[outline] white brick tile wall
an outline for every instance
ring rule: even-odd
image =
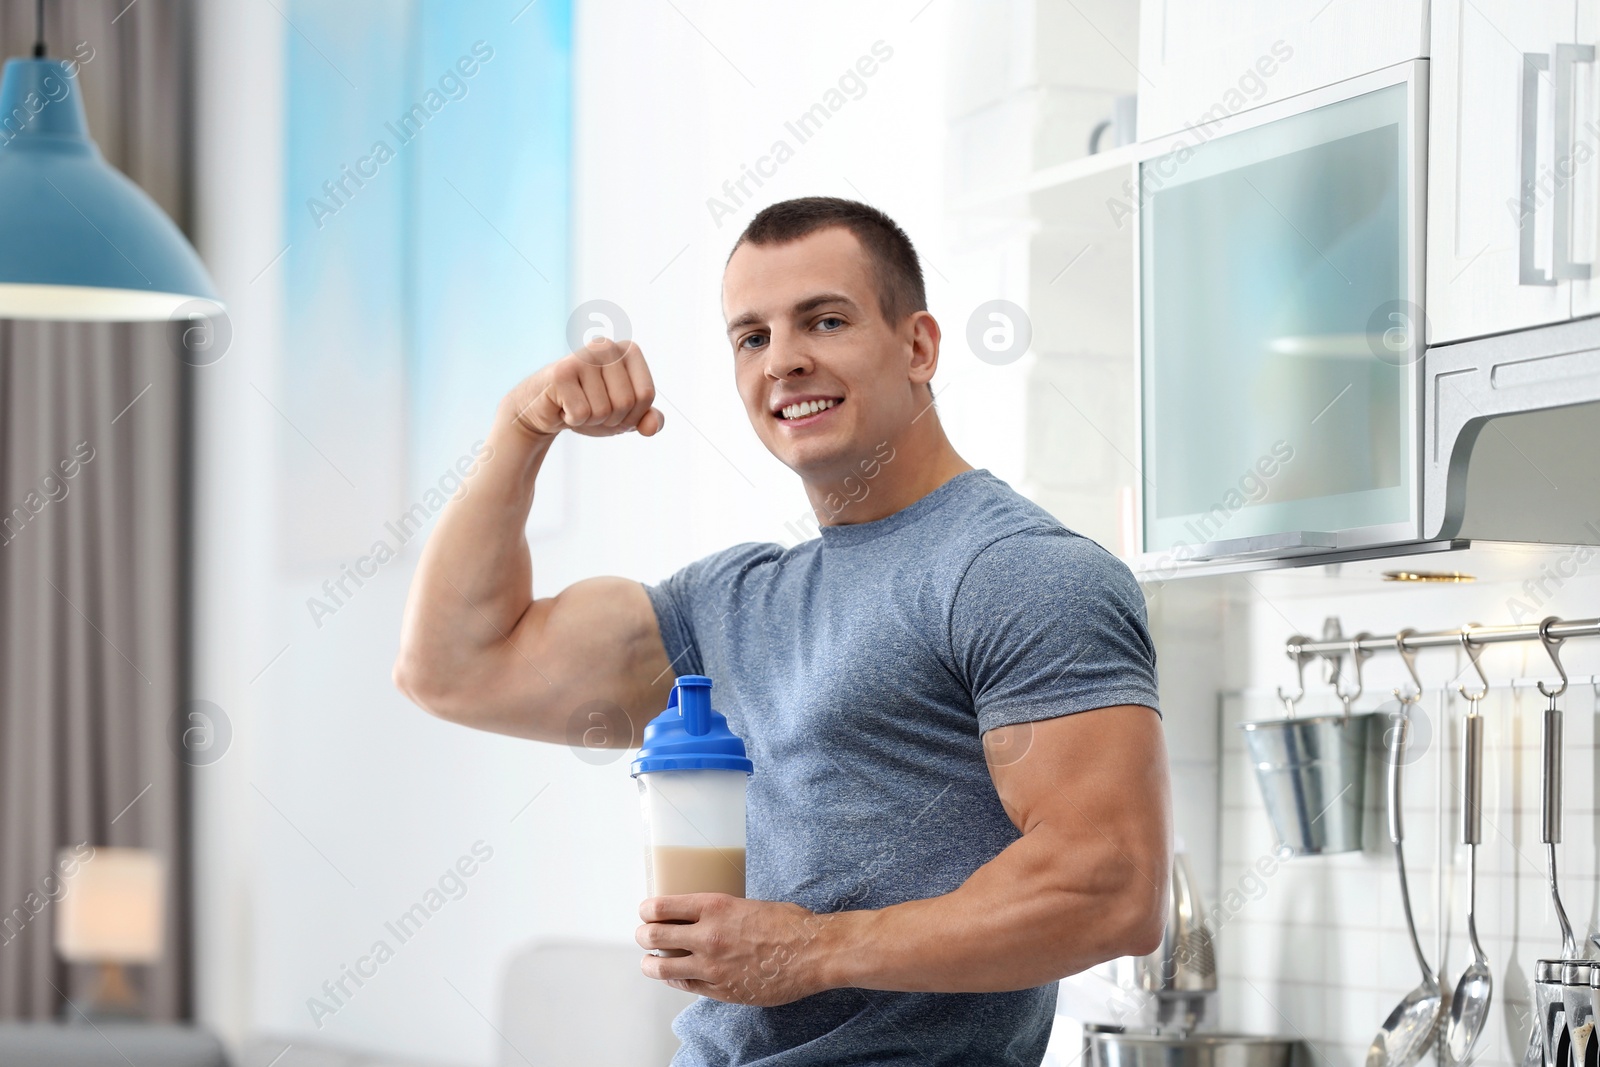
[[[1358,1067],[1384,1016],[1421,977],[1405,931],[1393,853],[1387,837],[1381,731],[1374,730],[1362,851],[1290,860],[1257,887],[1246,872],[1276,843],[1235,723],[1280,716],[1281,708],[1269,692],[1229,693],[1222,702],[1219,893],[1249,885],[1256,890],[1218,930],[1221,1028],[1305,1036],[1325,1067]],[[1545,883],[1545,851],[1539,840],[1539,737],[1545,700],[1531,689],[1510,690],[1501,684],[1480,706],[1485,719],[1483,841],[1478,850],[1478,930],[1496,980],[1495,1001],[1477,1054],[1484,1067],[1519,1064],[1526,1031],[1521,1015],[1535,959],[1557,955],[1561,942]],[[1452,988],[1470,954],[1465,931],[1465,848],[1459,844],[1461,722],[1466,702],[1449,692],[1441,724],[1435,688],[1422,698],[1427,724],[1414,723],[1418,754],[1403,773],[1407,867],[1422,946],[1445,985]],[[1580,939],[1600,922],[1597,870],[1600,836],[1594,689],[1584,684],[1564,695],[1564,832],[1558,855],[1563,901]],[[1371,695],[1356,710],[1378,706]]]

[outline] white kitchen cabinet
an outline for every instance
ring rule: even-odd
[[[1434,0],[1430,97],[1426,308],[1431,345],[1562,321],[1573,315],[1579,302],[1600,311],[1600,292],[1587,280],[1586,249],[1592,247],[1593,210],[1576,200],[1573,165],[1580,110],[1594,111],[1593,33],[1581,44],[1578,0]],[[1574,212],[1589,220],[1587,237],[1575,222]]]
[[[1572,280],[1572,313],[1575,318],[1600,314],[1600,269],[1592,266],[1600,261],[1600,66],[1593,61],[1600,46],[1600,0],[1579,0],[1576,39],[1578,57],[1589,59],[1574,67],[1574,109],[1571,145],[1572,258],[1575,262],[1590,267]]]
[[[1139,218],[1141,515],[1143,552],[1179,561],[1312,553],[1415,540],[1417,528],[1416,459],[1420,380],[1412,308],[1421,301],[1423,177],[1428,63],[1415,60],[1242,116],[1186,161],[1176,154],[1143,161],[1140,184],[1147,192]]]
[[[1140,141],[1170,141],[1191,128],[1205,129],[1222,118],[1318,89],[1409,60],[1428,57],[1428,0],[1142,0],[1139,6],[1138,98],[1138,134]]]

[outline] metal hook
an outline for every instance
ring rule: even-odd
[[[1347,693],[1342,688],[1342,680],[1338,674],[1333,678],[1336,696],[1342,701],[1345,715],[1349,716],[1351,705],[1362,695],[1363,688],[1361,664],[1363,660],[1374,653],[1362,650],[1360,646],[1362,641],[1371,637],[1370,633],[1364,631],[1355,635],[1349,642],[1349,647],[1355,679],[1355,688]]]
[[[1469,622],[1460,632],[1460,640],[1481,683],[1481,688],[1474,692],[1468,692],[1464,683],[1459,682],[1455,685],[1459,693],[1474,705],[1485,697],[1491,686],[1481,667],[1479,646],[1475,645],[1471,639],[1469,632],[1479,624]]]
[[[1559,658],[1559,647],[1565,641],[1565,637],[1552,637],[1549,632],[1551,625],[1559,621],[1559,616],[1549,616],[1539,623],[1539,637],[1547,653],[1550,657],[1561,679],[1561,685],[1553,690],[1547,689],[1542,680],[1537,683],[1538,691],[1550,699],[1550,707],[1554,709],[1556,698],[1566,691],[1568,684],[1567,674]]]
[[[1289,717],[1293,718],[1295,714],[1295,706],[1306,694],[1304,675],[1305,654],[1302,649],[1303,644],[1310,639],[1303,635],[1297,634],[1288,639],[1286,652],[1294,661],[1296,666],[1298,691],[1292,695],[1286,694],[1282,687],[1277,687],[1277,696],[1283,703]]]
[[[1423,687],[1415,667],[1415,650],[1406,647],[1405,639],[1416,631],[1408,628],[1397,632],[1395,636],[1395,645],[1416,688],[1416,692],[1408,695],[1399,687],[1393,690],[1394,694],[1403,706],[1413,702],[1420,703]]]

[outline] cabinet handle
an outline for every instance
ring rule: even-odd
[[[1558,44],[1555,49],[1554,72],[1555,83],[1553,100],[1555,179],[1557,183],[1553,205],[1553,273],[1556,280],[1587,279],[1591,276],[1591,264],[1570,259],[1572,232],[1573,105],[1574,101],[1572,67],[1575,62],[1594,63],[1595,50],[1592,45]],[[1561,172],[1564,166],[1568,175],[1563,180]]]
[[[1554,286],[1556,279],[1534,264],[1535,222],[1537,207],[1536,175],[1538,118],[1538,83],[1540,73],[1550,68],[1549,53],[1524,53],[1521,98],[1520,190],[1521,194],[1519,218],[1519,285]]]

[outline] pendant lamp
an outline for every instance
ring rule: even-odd
[[[222,306],[202,261],[175,224],[140,187],[105,161],[88,131],[76,64],[45,57],[41,0],[38,6],[39,30],[33,56],[8,58],[0,78],[0,318],[94,321],[154,321],[218,313]]]

